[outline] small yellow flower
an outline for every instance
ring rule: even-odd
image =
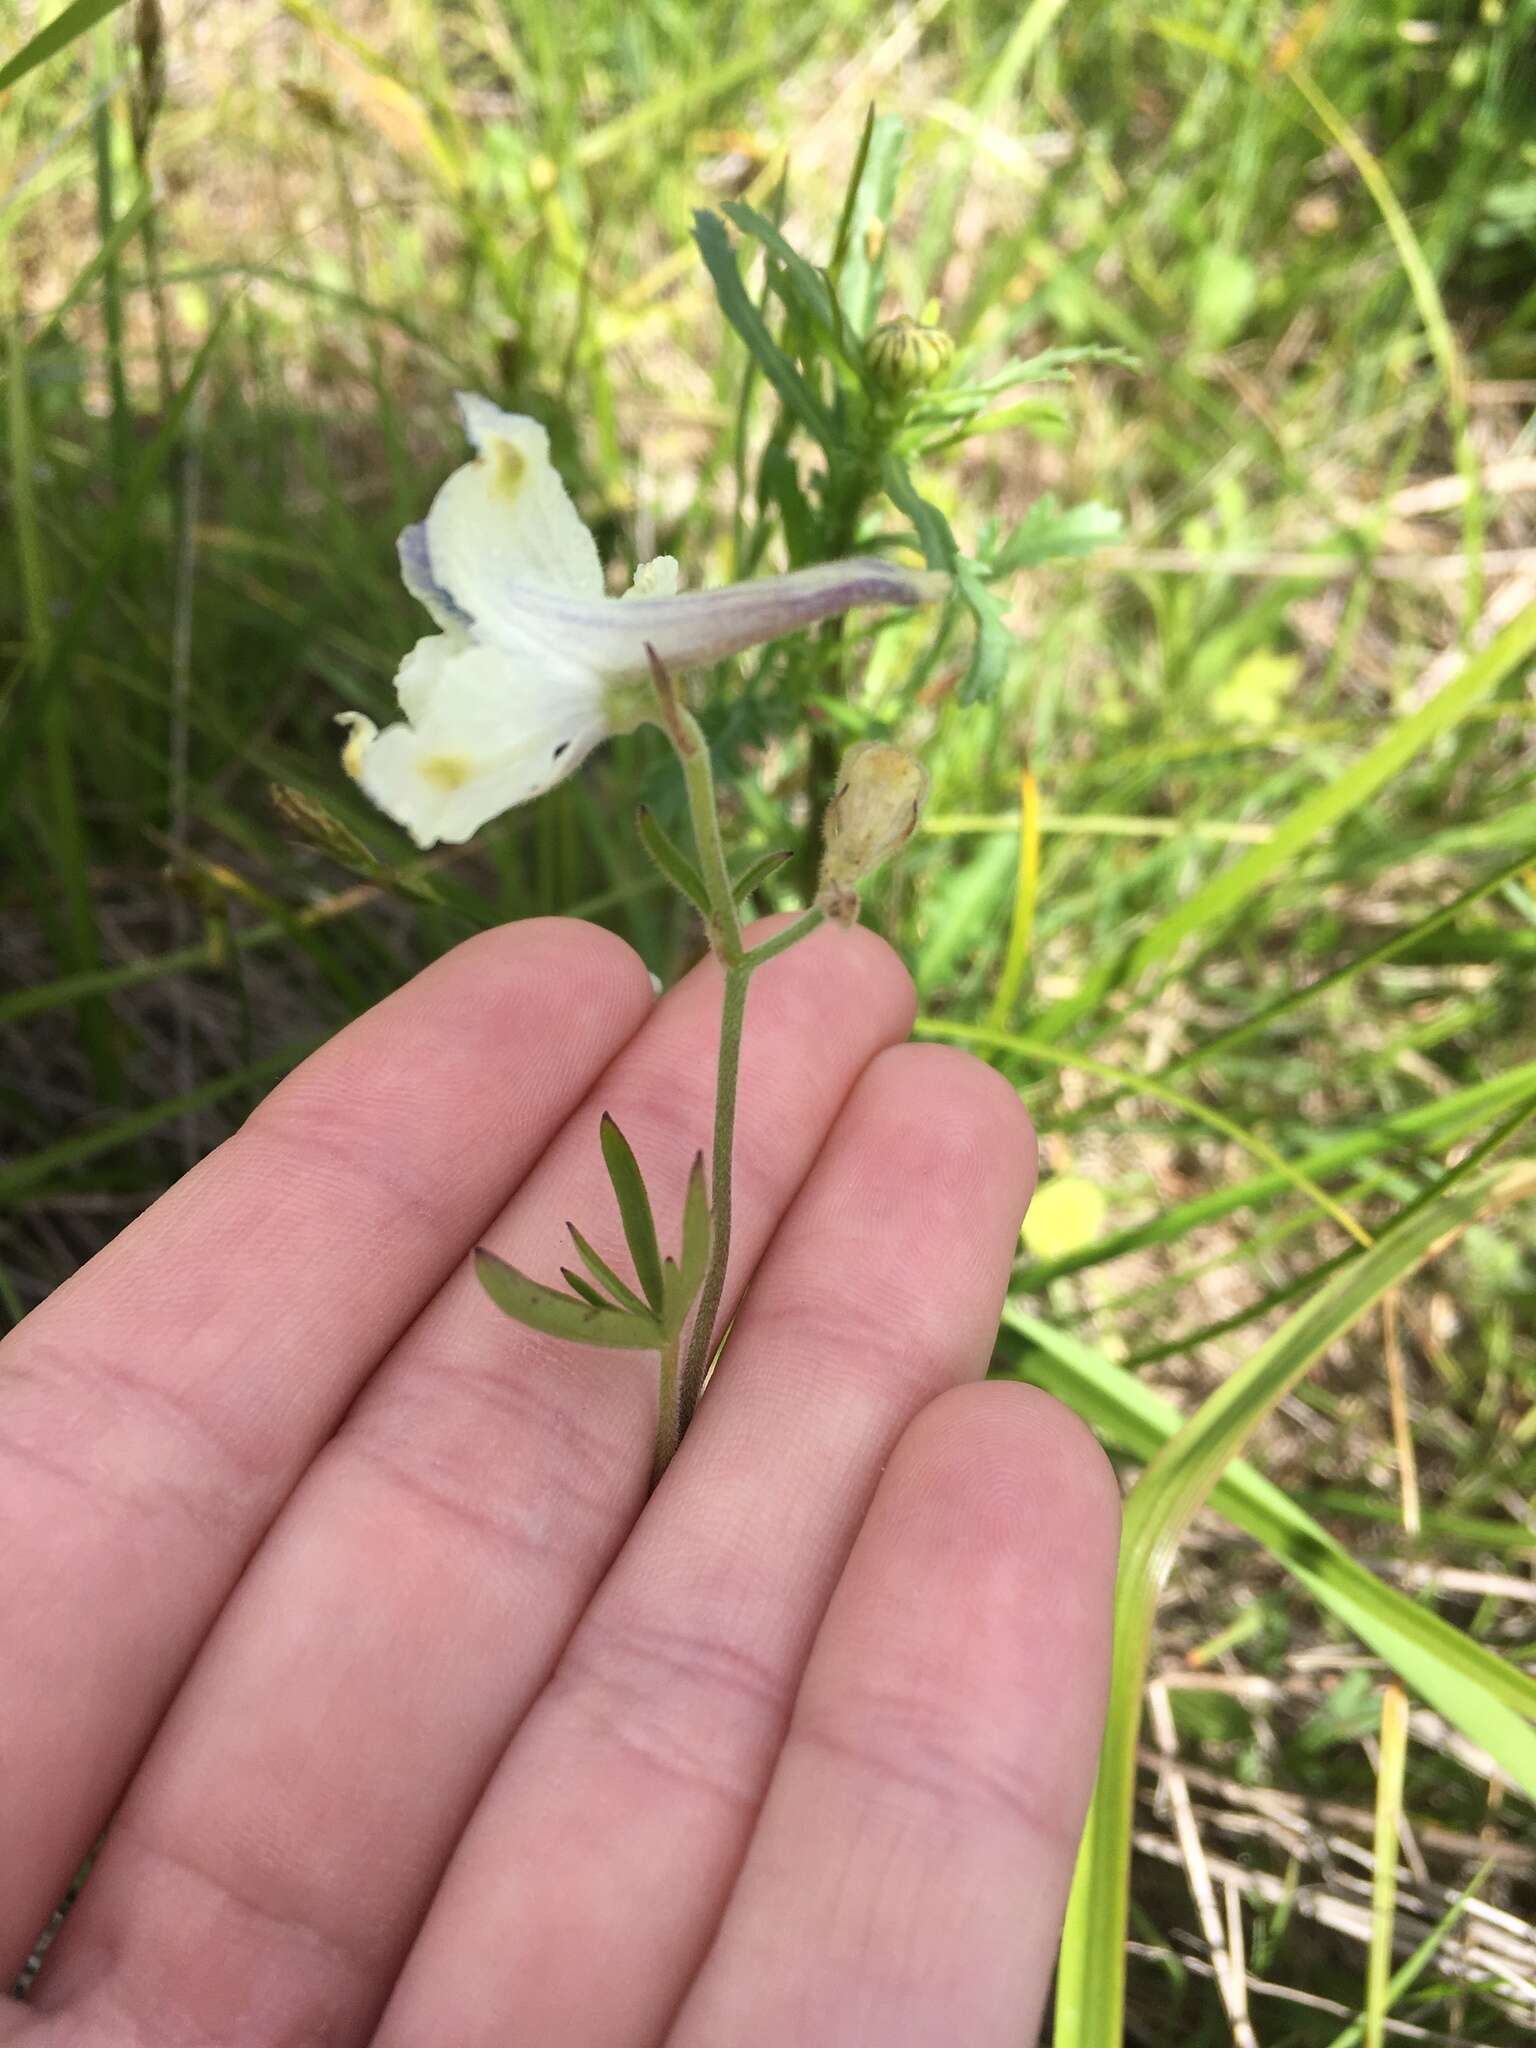
[[[1038,1189],[1022,1226],[1022,1238],[1027,1250],[1038,1259],[1052,1259],[1071,1255],[1094,1243],[1102,1233],[1108,1207],[1105,1195],[1097,1185],[1080,1176],[1066,1175],[1048,1181]]]

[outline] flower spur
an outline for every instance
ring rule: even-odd
[[[643,565],[621,599],[607,595],[598,550],[551,462],[547,431],[532,418],[506,413],[482,396],[459,394],[458,406],[475,455],[443,483],[424,521],[405,529],[398,543],[403,580],[441,629],[415,643],[395,676],[402,718],[381,730],[358,712],[340,715],[351,729],[342,760],[363,791],[422,847],[467,841],[489,819],[546,791],[574,771],[600,741],[652,716],[648,648],[671,670],[719,659],[861,605],[912,605],[944,595],[949,579],[873,558],[853,558],[707,591],[679,594],[677,562],[665,555]]]

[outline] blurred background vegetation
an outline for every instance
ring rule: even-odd
[[[660,748],[614,748],[539,805],[421,863],[337,774],[335,711],[387,712],[394,664],[426,623],[397,581],[393,536],[462,454],[448,395],[464,384],[539,416],[609,561],[676,553],[691,584],[785,559],[760,461],[773,413],[689,238],[692,210],[746,197],[824,261],[868,106],[903,126],[887,204],[881,315],[937,306],[970,374],[1064,344],[1116,347],[920,465],[963,547],[1018,563],[996,586],[1017,641],[990,701],[961,703],[967,632],[915,618],[857,636],[840,690],[793,644],[715,678],[708,718],[741,783],[735,842],[767,848],[814,809],[803,730],[921,745],[935,781],[925,833],[869,907],[916,973],[926,1030],[974,1040],[1025,1092],[1047,1168],[995,1361],[1073,1399],[1134,1470],[1154,1439],[1127,1405],[1136,1384],[1188,1411],[1405,1205],[1425,1201],[1490,1130],[1518,1163],[1536,1069],[1536,5],[1168,0],[1163,12],[1108,0],[831,0],[812,12],[756,1],[128,0],[0,90],[4,550],[0,572],[0,1297],[18,1317],[227,1131],[306,1049],[475,927],[565,908],[613,925],[669,980],[701,939],[636,855],[633,802],[676,805]],[[1128,2040],[1342,2045],[1365,2005],[1369,1959],[1415,1960],[1410,1983],[1371,1996],[1373,2038],[1514,2043],[1536,2025],[1536,1839],[1526,1755],[1473,1740],[1481,1667],[1427,1635],[1439,1690],[1413,1685],[1402,1812],[1378,1796],[1384,1664],[1299,1568],[1326,1529],[1397,1605],[1502,1658],[1514,1713],[1535,1702],[1536,1232],[1529,1208],[1495,1204],[1349,1330],[1269,1416],[1252,1455],[1301,1515],[1295,1530],[1200,1518],[1161,1597],[1136,1829]],[[272,806],[273,782],[320,800],[367,842],[347,871]],[[0,64],[62,11],[49,0],[0,0]],[[1382,1919],[1381,1805],[1399,1893]],[[794,864],[758,900],[795,902]]]

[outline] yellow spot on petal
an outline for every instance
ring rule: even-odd
[[[377,729],[373,722],[361,714],[345,713],[338,715],[338,722],[350,728],[342,753],[342,762],[345,772],[354,780],[359,780],[363,758],[377,734]]]
[[[472,778],[473,766],[464,756],[440,754],[426,758],[420,765],[420,773],[424,779],[443,792],[450,793],[459,789]]]
[[[493,443],[491,454],[493,469],[493,489],[508,500],[515,500],[521,489],[527,472],[527,459],[520,449],[507,440],[498,439]]]

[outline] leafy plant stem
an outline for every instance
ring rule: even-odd
[[[653,1472],[653,1485],[659,1480],[676,1451],[681,1433],[679,1369],[681,1341],[680,1336],[673,1336],[661,1350],[657,1431]]]
[[[730,1250],[734,1127],[747,992],[753,971],[820,926],[824,914],[813,907],[778,934],[749,950],[744,947],[732,876],[725,855],[708,743],[696,720],[681,701],[669,675],[653,653],[652,674],[663,725],[682,768],[712,949],[724,972],[709,1185],[710,1251],[689,1338],[679,1371],[675,1349],[671,1363],[663,1354],[656,1473],[658,1478],[692,1418],[708,1372]],[[675,1429],[668,1413],[675,1408]]]
[[[773,936],[747,951],[743,957],[743,964],[753,970],[789,949],[825,922],[825,912],[818,907],[813,907],[803,913],[792,923]]]
[[[692,829],[709,906],[708,918],[712,948],[728,971],[739,965],[743,957],[740,921],[721,836],[712,767],[707,742],[693,715],[672,697],[667,725],[682,768]]]
[[[727,967],[720,1029],[710,1179],[711,1227],[710,1255],[682,1368],[678,1392],[679,1434],[686,1429],[700,1397],[712,1354],[715,1324],[723,1294],[730,1247],[734,1129],[741,1048],[747,993],[754,966],[741,960]]]

